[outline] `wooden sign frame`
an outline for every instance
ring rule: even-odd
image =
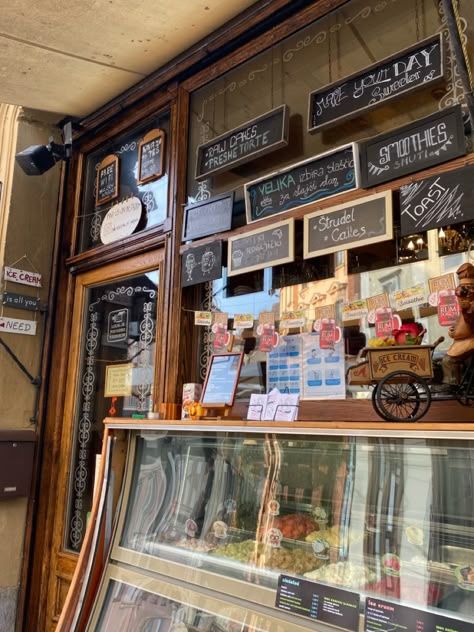
[[[304,259],[311,258],[337,252],[341,250],[348,250],[351,248],[357,248],[371,244],[393,239],[393,206],[392,191],[390,190],[381,193],[372,195],[357,199],[351,202],[321,210],[304,216]],[[337,246],[331,246],[325,249],[315,250],[311,250],[309,245],[310,225],[310,220],[316,217],[333,213],[341,210],[359,206],[377,199],[385,199],[385,234],[372,237],[347,243],[342,243]]]
[[[230,407],[232,407],[234,403],[243,360],[244,352],[229,352],[231,353],[219,354],[212,354],[209,361],[206,376],[201,395],[200,402],[201,406],[207,409]],[[212,377],[212,368],[216,359],[229,358],[232,357],[238,357],[239,359],[233,385],[232,391],[227,402],[206,402],[205,399],[206,392],[209,382]]]
[[[355,118],[363,112],[368,112],[378,107],[382,107],[386,104],[404,95],[424,88],[444,79],[446,71],[444,40],[442,34],[438,34],[424,39],[387,57],[382,59],[371,65],[334,82],[327,84],[316,90],[310,92],[308,98],[307,132],[319,132],[331,127],[335,126],[344,121]],[[410,84],[404,89],[391,96],[379,100],[366,106],[351,110],[349,113],[345,114],[319,125],[313,125],[312,119],[313,115],[313,100],[315,95],[322,94],[345,84],[358,77],[362,77],[369,73],[378,69],[388,63],[409,54],[415,50],[422,48],[437,40],[440,44],[440,64],[439,73],[428,80],[411,87]]]
[[[164,164],[166,144],[165,143],[166,134],[164,130],[159,128],[157,128],[148,132],[139,143],[138,152],[138,167],[137,184],[144,184],[150,182],[163,176],[164,172]],[[141,176],[143,152],[144,147],[158,139],[161,138],[161,145],[159,170],[150,175],[145,177]]]
[[[234,276],[245,273],[287,263],[294,261],[295,255],[294,235],[295,233],[295,222],[294,218],[290,218],[252,231],[244,232],[229,238],[228,242],[227,257],[227,277]],[[288,251],[288,256],[280,259],[271,261],[233,270],[232,267],[232,249],[234,242],[244,238],[266,232],[275,230],[284,225],[288,225],[288,240],[289,244]]]
[[[287,105],[283,104],[220,135],[198,146],[196,152],[195,180],[199,181],[204,180],[216,174],[229,171],[240,165],[279,149],[288,145],[289,122],[288,109]],[[201,163],[201,155],[208,147],[249,128],[268,118],[281,112],[282,119],[279,140],[257,149],[240,157],[236,158],[203,173],[200,169]]]
[[[233,192],[218,195],[196,203],[185,206],[183,218],[183,225],[182,242],[189,241],[211,235],[216,234],[216,232],[225,232],[232,229],[234,199],[235,193]],[[226,212],[228,213],[227,220],[224,225],[220,226],[218,230],[213,227],[211,221],[209,228],[196,232],[190,234],[189,227],[189,219],[192,214],[196,212],[205,212],[206,206],[221,202],[227,202]]]
[[[100,206],[118,197],[119,189],[119,158],[114,154],[110,154],[103,159],[99,164],[97,168],[96,183],[96,206]],[[109,195],[99,199],[99,193],[100,173],[110,165],[114,165],[114,172],[115,184],[113,193]]]
[[[359,143],[361,187],[367,189],[418,172],[467,154],[467,144],[464,129],[462,109],[459,104],[436,112],[425,117],[374,136]],[[378,164],[372,163],[374,149],[384,145],[387,148],[396,146],[398,138],[403,144],[404,149],[411,135],[416,135],[419,130],[429,131],[436,126],[444,124],[444,131],[445,137],[440,145],[423,149],[413,150],[401,157],[396,156],[394,161],[389,158],[382,168],[380,160]],[[395,169],[390,166],[390,162],[403,163]],[[408,162],[407,158],[412,158],[413,161]],[[392,150],[396,154],[396,149]]]

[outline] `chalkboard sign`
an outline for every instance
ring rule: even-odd
[[[290,219],[285,221],[273,224],[269,227],[242,234],[229,239],[228,252],[228,276],[231,276],[267,267],[294,261],[294,220]]]
[[[117,197],[118,193],[119,169],[118,171],[119,160],[117,156],[113,155],[108,155],[100,162],[97,168],[96,187],[96,205],[99,206]]]
[[[390,191],[360,199],[353,202],[316,212],[305,216],[304,221],[304,258],[310,258],[362,246],[377,242],[393,239],[392,210],[392,195]]]
[[[40,298],[27,295],[10,292],[3,292],[2,300],[2,304],[6,306],[18,309],[22,309],[30,311],[40,311]]]
[[[443,630],[453,632],[472,632],[473,623],[435,613],[406,606],[396,602],[391,602],[371,597],[366,597],[364,632],[391,632],[395,630],[411,632],[416,631],[434,632]]]
[[[182,241],[187,241],[229,230],[232,228],[232,219],[234,200],[234,192],[211,198],[185,207],[184,212]]]
[[[438,34],[375,64],[359,72],[310,93],[309,98],[308,131],[320,131],[347,119],[354,118],[362,112],[371,110],[416,89],[430,85],[441,80],[444,75],[443,43],[442,36]]]
[[[461,106],[457,105],[417,121],[372,138],[360,144],[361,168],[361,182],[363,188],[368,188],[436,165],[466,154],[466,143]]]
[[[431,178],[411,183],[400,188],[401,220],[401,235],[403,236],[444,226],[474,220],[474,166],[470,165]]]
[[[244,188],[247,218],[248,223],[258,220],[318,201],[328,197],[337,195],[358,187],[359,183],[358,168],[358,151],[356,143],[352,143],[290,166],[246,184]]]
[[[288,110],[286,105],[283,105],[215,138],[197,148],[197,154],[195,180],[202,180],[213,174],[229,170],[239,165],[278,149],[288,144]]]
[[[275,606],[279,609],[319,621],[354,632],[359,632],[359,613],[360,595],[350,591],[317,583],[313,581],[286,575],[280,575],[279,578]]]
[[[181,281],[182,287],[185,287],[221,278],[222,274],[222,253],[223,241],[216,241],[205,245],[191,248],[182,254]]]
[[[205,381],[203,388],[200,402],[202,406],[207,407],[232,406],[235,399],[235,395],[242,365],[243,353],[230,353],[218,355],[215,354],[211,355]]]
[[[141,184],[157,179],[163,175],[164,169],[165,139],[165,134],[164,130],[158,129],[154,129],[147,133],[139,144],[138,157],[139,155],[138,178],[138,183]]]

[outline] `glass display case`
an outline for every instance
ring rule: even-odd
[[[349,429],[315,429],[297,423],[293,428],[277,429],[273,432],[219,428],[202,430],[156,429],[131,432],[129,465],[111,558],[112,569],[124,568],[186,586],[190,590],[202,590],[261,609],[277,619],[284,616],[298,629],[315,628],[312,620],[282,612],[274,606],[281,574],[351,591],[360,595],[361,628],[366,597],[374,597],[461,621],[459,631],[474,625],[474,438],[471,432],[377,430]],[[110,584],[107,601],[120,592],[117,586]]]

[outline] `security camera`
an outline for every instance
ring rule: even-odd
[[[64,144],[56,144],[51,137],[48,145],[33,145],[16,154],[16,160],[26,175],[41,175],[53,167],[58,161],[70,158],[72,154],[72,127],[71,123],[67,123],[63,129]]]

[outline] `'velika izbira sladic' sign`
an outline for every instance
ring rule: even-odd
[[[372,138],[360,144],[361,170],[361,183],[363,188],[368,188],[436,165],[466,154],[466,143],[461,105],[459,105],[434,114],[417,121]]]
[[[358,187],[358,151],[356,143],[352,143],[290,166],[245,185],[245,199],[247,218],[248,223],[258,220],[318,201],[331,196],[337,195]]]
[[[456,224],[474,219],[474,166],[470,165],[434,177],[411,183],[400,188],[401,222],[401,236],[424,231],[448,225]]]
[[[288,110],[286,104],[277,108],[254,119],[199,146],[197,150],[196,171],[195,180],[202,180],[214,174],[225,171],[282,147],[286,146],[288,142]]]
[[[443,50],[442,36],[438,34],[352,75],[310,93],[309,98],[308,131],[320,131],[346,119],[353,118],[364,112],[375,108],[406,93],[434,83],[442,79],[444,75]]]

